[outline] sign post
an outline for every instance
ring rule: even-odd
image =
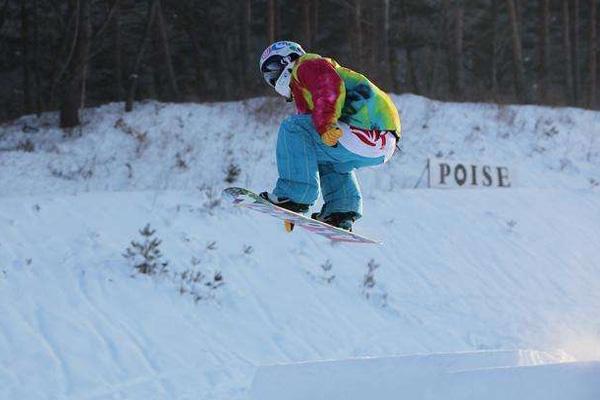
[[[433,188],[509,188],[513,186],[513,176],[508,167],[485,164],[474,162],[461,162],[429,158],[427,162],[428,178],[428,187]]]

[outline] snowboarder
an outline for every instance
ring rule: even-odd
[[[359,186],[354,170],[358,168],[381,165],[390,159],[400,138],[401,126],[399,114],[390,97],[361,74],[339,65],[333,60],[316,54],[306,53],[298,43],[287,41],[278,41],[267,47],[260,57],[260,70],[266,82],[289,101],[294,101],[298,113],[287,117],[281,124],[278,135],[276,153],[279,177],[272,193],[264,192],[259,196],[277,205],[299,213],[306,213],[318,197],[320,188],[324,201],[321,212],[313,214],[314,218],[343,229],[351,230],[354,222],[362,216],[362,200]],[[286,230],[291,231],[293,224],[286,221]]]

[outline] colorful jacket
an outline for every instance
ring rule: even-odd
[[[312,115],[313,122],[318,132],[322,134],[334,126],[338,120],[353,126],[366,129],[385,130],[394,130],[399,136],[401,131],[401,124],[398,112],[390,97],[361,74],[339,65],[332,59],[322,57],[316,54],[305,54],[296,61],[292,73],[291,90],[298,112]]]

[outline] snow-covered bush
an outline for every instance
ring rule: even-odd
[[[149,145],[148,136],[148,132],[142,132],[128,124],[123,118],[120,118],[115,122],[114,127],[120,130],[126,134],[134,138],[136,142],[136,154],[139,158]]]
[[[193,256],[191,260],[192,267],[185,270],[181,273],[175,273],[173,276],[176,283],[178,285],[180,294],[190,294],[194,300],[196,302],[207,299],[215,298],[216,290],[220,287],[224,285],[224,281],[223,276],[220,271],[216,270],[209,273],[200,270],[201,260]]]
[[[126,250],[123,256],[130,261],[133,267],[141,274],[153,275],[166,273],[168,262],[163,260],[163,255],[160,248],[162,242],[159,238],[155,236],[156,231],[150,228],[150,223],[139,231],[144,241],[140,242],[132,240],[129,247]]]
[[[35,146],[31,140],[29,139],[24,140],[26,141],[21,141],[17,144],[16,149],[18,151],[26,152],[30,153],[35,151]]]
[[[205,199],[203,203],[204,208],[211,212],[216,208],[221,205],[222,198],[220,192],[219,192],[211,187],[204,186],[199,188],[203,193]]]
[[[156,231],[148,224],[138,231],[143,239],[139,241],[133,240],[123,255],[138,273],[153,276],[160,277],[162,282],[175,285],[181,295],[186,294],[191,295],[195,302],[202,300],[215,298],[217,289],[224,285],[223,274],[209,263],[204,262],[202,258],[192,257],[190,267],[171,271],[167,269],[168,263],[164,258],[160,246],[162,242],[156,235]],[[206,251],[216,250],[217,246],[216,241],[209,241],[206,246]]]
[[[324,262],[319,265],[319,270],[313,271],[310,269],[305,270],[306,274],[314,281],[321,283],[330,284],[335,280],[336,276],[332,271],[333,269],[333,264],[330,259],[326,259]]]
[[[367,265],[367,271],[363,277],[362,284],[362,294],[368,299],[375,302],[378,306],[385,307],[388,305],[388,294],[384,288],[377,284],[375,277],[375,272],[380,266],[380,264],[376,263],[374,259],[371,259]]]
[[[50,160],[47,166],[49,173],[54,177],[68,181],[88,180],[93,177],[96,166],[96,158],[95,156],[88,160],[81,160],[75,161],[71,160],[55,159]]]
[[[334,278],[335,280],[335,275],[332,271],[333,267],[333,264],[329,258],[325,262],[320,265],[322,272],[321,278],[324,282],[329,283],[333,282]]]
[[[188,145],[182,150],[177,152],[175,156],[175,167],[180,170],[185,171],[190,169],[191,157],[193,157],[194,149],[192,145]]]
[[[232,184],[237,181],[238,178],[241,173],[241,169],[238,165],[233,162],[230,162],[227,168],[226,173],[225,182],[231,184]]]
[[[178,169],[183,170],[188,170],[189,168],[189,166],[187,162],[182,156],[180,152],[177,152],[176,154],[176,158],[175,165]]]
[[[367,265],[367,271],[363,278],[362,286],[363,292],[367,298],[369,298],[371,290],[375,287],[376,283],[375,276],[374,277],[375,271],[378,267],[379,269],[380,265],[376,263],[374,259],[371,259]]]

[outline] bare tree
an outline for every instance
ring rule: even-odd
[[[311,42],[311,46],[318,46],[319,20],[320,4],[320,0],[310,0],[312,5],[312,12],[311,35],[312,33]]]
[[[360,69],[364,68],[363,61],[363,40],[362,17],[362,0],[352,0],[351,6],[349,10],[351,16],[349,24],[348,22],[349,35],[351,47],[351,53],[352,61],[355,67]]]
[[[134,103],[137,85],[139,78],[139,72],[144,53],[151,35],[156,15],[156,8],[155,6],[156,2],[155,0],[151,6],[150,6],[147,17],[145,30],[134,61],[129,78],[126,102],[125,105],[125,111],[129,112],[133,110],[133,101]]]
[[[463,43],[464,29],[464,8],[461,0],[455,0],[454,19],[453,50],[454,58],[454,68],[456,75],[456,82],[455,93],[461,97],[464,95],[464,55],[463,49],[464,45]]]
[[[114,65],[115,87],[115,95],[118,100],[122,100],[124,95],[123,77],[122,48],[121,21],[121,10],[119,2],[121,0],[112,0],[112,4],[111,7],[115,7],[115,12],[113,20],[113,49]]]
[[[393,51],[390,47],[390,0],[382,0],[382,17],[383,21],[379,24],[382,28],[380,42],[381,40],[381,51],[379,59],[380,71],[382,84],[386,90],[392,90],[392,81],[394,61]]]
[[[108,26],[114,14],[116,7],[111,8],[103,22],[92,37],[91,24],[91,0],[68,0],[69,22],[65,27],[65,36],[63,47],[66,51],[66,59],[63,65],[57,70],[51,91],[51,101],[56,88],[60,89],[61,104],[60,109],[60,126],[64,128],[70,128],[80,124],[79,111],[85,104],[86,85],[88,66],[91,58],[98,53],[91,53],[91,43],[100,39]]]
[[[125,109],[128,112],[133,109],[133,103],[139,78],[139,72],[147,45],[154,33],[154,45],[159,49],[162,56],[162,63],[166,69],[166,73],[172,97],[178,99],[180,95],[171,58],[171,52],[166,30],[166,26],[161,0],[153,0],[150,6],[147,17],[145,30],[134,61],[133,67],[129,76],[129,81]],[[155,64],[155,87],[160,85],[156,82],[159,80],[157,67]],[[197,46],[196,40],[192,40],[193,47]],[[191,39],[196,39],[193,35]]]
[[[538,0],[538,4],[539,8],[538,13],[538,56],[537,79],[539,99],[543,102],[546,100],[547,96],[548,74],[549,56],[549,31],[550,13],[549,8],[550,4],[550,0]]]
[[[572,41],[571,50],[572,54],[571,55],[573,78],[573,88],[574,104],[579,105],[581,100],[580,91],[580,84],[579,51],[579,0],[571,0],[572,9],[571,16],[572,20],[571,25],[571,37]]]
[[[492,36],[490,42],[491,49],[490,54],[491,54],[490,67],[490,83],[492,94],[495,98],[498,93],[498,0],[492,0],[491,17],[491,25],[492,23],[491,32]]]
[[[406,53],[406,76],[405,80],[408,88],[415,94],[420,94],[421,92],[418,77],[416,72],[414,52],[414,45],[411,38],[412,30],[411,18],[408,12],[407,0],[402,0],[401,6],[403,25],[403,40]]]
[[[450,0],[442,0],[442,6],[443,14],[442,25],[441,29],[442,33],[443,44],[445,48],[446,59],[446,63],[449,90],[452,95],[454,91],[452,86],[452,82],[454,78],[452,55],[451,48],[452,48],[451,25],[451,5]]]
[[[452,98],[458,99],[462,97],[464,89],[463,64],[464,66],[463,55],[464,10],[461,0],[443,0],[444,17],[443,29],[446,45],[448,76],[448,80],[450,91]]]
[[[79,115],[79,110],[84,106],[85,92],[85,83],[90,50],[91,25],[90,20],[90,4],[89,0],[69,0],[69,7],[74,19],[71,32],[71,48],[69,56],[66,63],[66,70],[65,77],[61,82],[62,89],[60,117],[60,126],[63,128],[69,128],[74,127],[80,124]]]
[[[249,75],[254,71],[252,67],[254,64],[250,56],[250,49],[249,42],[251,37],[252,9],[252,0],[245,0],[242,10],[242,25],[240,31],[240,43],[242,58],[242,73],[245,75]],[[248,94],[249,90],[249,79],[242,79],[244,94]]]
[[[377,68],[377,59],[381,51],[381,37],[379,37],[380,31],[376,27],[380,20],[380,1],[372,5],[368,12],[362,12],[363,29],[364,31],[362,43],[363,57],[364,62],[363,69],[367,74],[373,78],[379,77],[379,68]]]
[[[281,10],[282,10],[281,3],[286,0],[273,0],[274,4],[273,8],[274,14],[274,33],[276,40],[280,40],[277,38],[280,38],[282,30],[282,25]]]
[[[312,37],[311,28],[311,21],[312,17],[311,10],[311,1],[306,0],[302,2],[302,6],[301,13],[302,11],[303,31],[303,44],[307,49],[311,49],[311,41]]]
[[[463,46],[464,24],[464,8],[461,0],[455,0],[455,3],[453,13],[454,27],[452,36],[453,42],[452,50],[454,67],[453,68],[456,80],[454,86],[454,92],[457,96],[462,97],[464,92],[464,57]]]
[[[388,24],[387,28],[388,32],[387,37],[388,43],[387,58],[387,62],[389,65],[390,86],[388,90],[395,93],[400,92],[400,86],[398,70],[398,59],[396,51],[399,35],[399,24],[394,17],[392,18],[392,9],[388,0],[386,0],[387,6],[388,7],[386,11]]]
[[[276,29],[276,7],[275,0],[267,0],[267,38],[269,43],[273,43],[275,41]]]
[[[156,7],[155,14],[155,21],[158,39],[158,44],[160,47],[163,58],[164,67],[165,67],[172,97],[176,100],[180,98],[179,90],[176,79],[172,61],[171,60],[171,52],[166,27],[162,5],[162,0],[154,0],[154,7]]]
[[[36,112],[39,115],[41,112],[43,107],[42,102],[42,89],[40,69],[40,65],[39,54],[40,54],[39,47],[40,38],[39,31],[40,22],[39,17],[39,7],[38,0],[33,0],[33,21],[34,25],[33,30],[33,47],[32,68],[34,76],[35,82],[36,100],[35,98]]]
[[[597,0],[589,0],[590,15],[589,38],[589,44],[588,85],[589,90],[588,95],[587,107],[592,108],[595,106],[597,85],[597,57],[598,53],[597,44],[597,33],[596,29],[597,19]]]
[[[507,0],[507,4],[511,31],[512,51],[513,57],[513,66],[516,92],[518,100],[523,103],[529,103],[529,98],[528,89],[525,80],[525,75],[523,61],[521,39],[520,35],[516,9],[514,0]]]
[[[563,53],[565,57],[565,85],[567,102],[573,105],[574,99],[572,60],[570,31],[569,0],[562,0],[562,27],[563,49]]]
[[[31,59],[30,50],[31,42],[29,12],[27,5],[28,1],[26,0],[21,0],[21,33],[22,55],[23,86],[23,109],[27,114],[32,112],[33,107],[32,94]]]
[[[202,55],[202,43],[198,30],[202,25],[203,20],[199,20],[194,16],[193,9],[193,2],[179,0],[175,3],[173,3],[176,7],[176,11],[178,16],[177,20],[187,36],[192,48],[192,57],[194,61],[195,81],[194,85],[197,96],[201,97],[203,94],[202,90],[203,86],[203,73],[205,66],[205,61]],[[250,39],[249,34],[249,26],[241,30],[241,32],[245,32],[248,28],[248,36],[245,43],[242,40],[242,47]],[[251,0],[246,0],[246,3],[251,3]],[[247,10],[249,13],[251,10]]]

